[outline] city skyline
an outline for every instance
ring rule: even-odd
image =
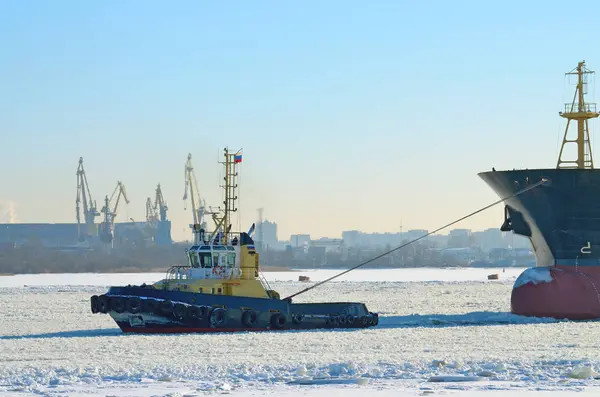
[[[24,222],[75,222],[76,162],[83,156],[92,194],[98,204],[122,180],[132,204],[122,207],[115,221],[145,220],[145,202],[160,182],[168,206],[174,240],[190,238],[191,211],[183,211],[184,165],[188,153],[192,153],[201,193],[210,206],[221,202],[219,159],[224,146],[245,151],[240,171],[240,228],[246,231],[257,218],[256,208],[265,207],[265,217],[277,220],[283,234],[308,233],[316,237],[338,237],[343,230],[390,231],[421,228],[432,230],[498,200],[496,195],[476,174],[491,169],[554,168],[565,123],[556,113],[571,99],[574,87],[564,75],[583,59],[591,70],[600,70],[600,58],[586,43],[571,39],[575,31],[579,37],[596,37],[595,18],[600,5],[590,4],[586,14],[557,2],[506,2],[500,6],[467,1],[416,3],[381,1],[375,5],[354,1],[286,3],[200,3],[182,0],[176,8],[156,2],[101,3],[68,1],[53,4],[28,1],[0,3],[0,33],[7,38],[0,63],[3,148],[0,165],[3,170],[0,215]],[[500,227],[503,219],[502,204],[455,226],[475,230]],[[597,122],[590,123],[594,152]]]
[[[290,228],[285,228],[285,234],[277,233],[279,241],[289,241],[291,236],[300,235],[309,235],[314,239],[341,238],[344,232],[355,231],[366,234],[392,234],[407,233],[413,231],[424,231],[428,232],[434,229],[430,229],[419,227],[415,227],[407,228],[400,225],[397,230],[382,230],[376,231],[365,230],[358,228],[352,228],[345,230],[340,230],[338,234],[332,235],[323,235],[311,233],[310,231],[294,231],[286,232]],[[34,221],[28,222],[22,221],[14,211],[14,203],[0,202],[0,223],[33,223],[75,223],[75,219],[66,221],[52,222]],[[492,229],[500,230],[500,227],[488,227],[480,229],[474,229],[456,226],[444,229],[434,234],[437,235],[447,235],[454,229],[466,229],[475,232],[481,232]],[[178,242],[191,240],[192,236],[191,229],[186,227],[184,231],[179,233],[185,237],[173,239]],[[280,223],[272,219],[266,218],[262,221],[276,224],[280,229]],[[211,226],[212,219],[208,219],[209,229]],[[172,230],[177,230],[177,227],[182,225],[175,225]],[[258,225],[258,218],[252,222]],[[117,217],[118,223],[127,223],[119,221],[119,217]],[[145,219],[141,219],[138,221],[145,221]],[[15,218],[11,222],[11,217]],[[242,231],[246,230],[242,227]]]

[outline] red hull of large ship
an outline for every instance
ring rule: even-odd
[[[538,317],[550,317],[559,319],[580,320],[587,320],[600,318],[600,268],[594,266],[586,267],[563,266],[557,265],[550,267],[536,267],[525,270],[515,282],[511,297],[511,309],[513,314]]]

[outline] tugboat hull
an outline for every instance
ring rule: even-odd
[[[175,291],[167,291],[153,288],[129,287],[111,287],[105,295],[91,296],[91,309],[93,313],[108,313],[124,333],[194,333],[260,331],[294,329],[342,328],[363,328],[378,325],[378,314],[370,313],[364,303],[302,303],[294,304],[287,300],[220,295]]]

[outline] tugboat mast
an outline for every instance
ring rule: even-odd
[[[221,241],[220,239],[221,244],[228,244],[229,240],[229,235],[231,228],[231,213],[236,212],[235,202],[237,199],[236,190],[238,186],[236,180],[238,175],[237,170],[237,164],[242,161],[241,149],[234,153],[230,153],[228,148],[224,148],[224,153],[225,161],[219,163],[224,164],[225,169],[224,184],[219,185],[224,189],[225,193],[223,202],[224,208],[222,216],[213,215],[213,218],[216,224],[216,228],[211,240],[214,238],[214,234],[219,233],[219,229],[223,228],[224,232]]]
[[[595,73],[585,67],[585,60],[578,63],[577,67],[565,75],[577,75],[578,77],[576,90],[574,95],[573,102],[565,104],[564,112],[559,112],[560,117],[568,119],[557,164],[557,168],[561,168],[594,169],[593,163],[592,152],[590,141],[588,119],[597,118],[600,114],[596,110],[596,103],[586,103],[584,97],[587,92],[587,75]],[[577,160],[563,160],[563,151],[567,143],[577,143]],[[577,138],[569,140],[567,136],[570,123],[573,119],[577,121]]]

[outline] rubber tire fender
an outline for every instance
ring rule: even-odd
[[[159,310],[160,314],[164,316],[168,316],[172,315],[174,306],[172,302],[169,300],[165,300],[159,303]]]
[[[227,319],[227,313],[226,309],[222,308],[216,308],[211,312],[210,317],[210,324],[215,326],[216,328],[225,324]]]
[[[351,326],[353,326],[355,323],[357,319],[357,317],[353,315],[347,315],[346,318],[346,323]]]
[[[277,329],[281,329],[285,327],[287,320],[285,316],[281,313],[275,313],[271,318],[271,324],[273,328]]]
[[[332,316],[334,315],[330,316],[329,316],[328,320],[328,324],[329,324],[334,327],[338,325],[338,320],[337,316]]]
[[[119,297],[111,297],[110,300],[110,305],[111,309],[118,313],[122,313],[125,311],[126,307],[126,303],[125,298]]]
[[[373,326],[377,326],[379,322],[379,317],[377,313],[370,313],[372,317],[372,321],[371,322]]]
[[[209,312],[209,308],[205,306],[200,306],[192,305],[188,308],[188,312],[187,317],[191,319],[198,320],[202,320],[206,318]]]
[[[158,312],[159,302],[156,300],[152,298],[147,298],[142,300],[142,312],[152,314],[158,314]]]
[[[110,309],[110,303],[108,298],[106,295],[102,295],[98,297],[98,311],[101,313],[107,313]]]
[[[194,321],[199,320],[201,315],[200,307],[198,306],[191,306],[188,308],[187,315],[187,319]]]
[[[174,317],[180,320],[181,320],[187,317],[187,313],[188,311],[186,305],[185,305],[181,303],[176,303],[173,308],[173,313]]]
[[[210,312],[210,308],[206,306],[199,306],[199,312],[200,314],[199,319],[203,319],[207,317],[208,316]]]
[[[256,325],[258,321],[258,314],[256,311],[252,310],[247,310],[242,313],[242,317],[241,319],[243,324],[249,327],[252,327]]]
[[[302,313],[297,313],[292,316],[292,321],[296,324],[300,324],[303,322],[304,318],[304,314]]]
[[[128,299],[126,303],[127,311],[133,314],[136,314],[140,312],[142,308],[142,302],[140,298],[136,297],[132,297]]]
[[[98,313],[98,297],[97,295],[93,295],[90,299],[91,312],[94,314]]]

